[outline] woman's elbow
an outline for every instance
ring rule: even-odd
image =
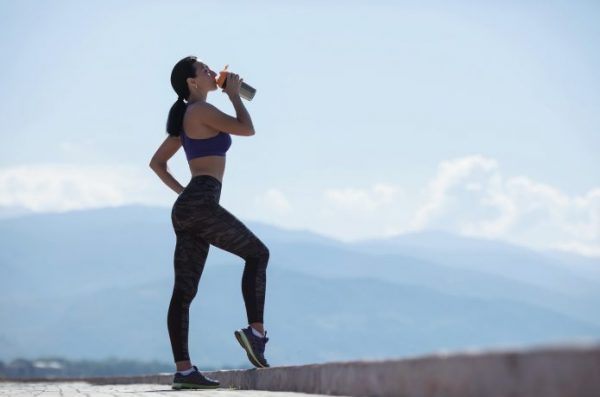
[[[158,159],[152,158],[149,164],[149,167],[154,170],[167,168],[165,167],[167,166],[166,162],[157,160]]]

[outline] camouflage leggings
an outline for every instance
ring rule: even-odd
[[[174,257],[175,282],[168,312],[168,329],[175,361],[189,360],[188,344],[189,310],[190,305],[197,292],[199,282],[207,257],[210,244],[234,254],[244,259],[245,263],[242,279],[242,292],[246,309],[248,323],[263,322],[263,313],[266,283],[266,270],[269,257],[269,249],[243,223],[219,204],[221,189],[221,181],[209,175],[199,175],[193,177],[173,205],[171,216],[176,238]]]

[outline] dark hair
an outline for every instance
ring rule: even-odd
[[[190,94],[186,79],[192,77],[196,77],[196,70],[194,65],[197,59],[195,56],[187,56],[176,63],[172,70],[171,77],[171,84],[178,97],[177,101],[172,106],[169,112],[166,127],[167,133],[172,136],[179,136],[183,128],[183,118],[187,106],[183,99],[188,99]]]

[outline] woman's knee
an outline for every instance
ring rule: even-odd
[[[269,260],[270,254],[269,248],[261,241],[257,240],[256,246],[253,250],[252,254],[248,255],[248,258],[252,258],[255,259],[261,264],[265,267],[267,266]]]
[[[172,293],[173,297],[177,300],[184,303],[189,303],[193,300],[197,293],[198,289],[198,285],[195,281],[191,280],[183,280],[176,278]]]
[[[267,261],[268,261],[269,257],[270,257],[270,253],[269,249],[265,244],[261,242],[260,247],[260,256]]]

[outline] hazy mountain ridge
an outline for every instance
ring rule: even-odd
[[[568,339],[573,336],[600,335],[600,327],[574,319],[554,311],[519,302],[494,299],[464,297],[443,293],[427,287],[389,283],[374,279],[325,280],[273,267],[269,271],[265,323],[272,339],[269,344],[271,359],[281,364],[304,363],[337,359],[394,357],[469,346],[489,346]],[[8,350],[8,346],[2,346],[3,353],[31,356],[36,352],[57,354],[76,359],[84,357],[102,359],[107,355],[145,359],[170,359],[170,348],[166,326],[166,316],[173,280],[166,279],[125,288],[118,287],[67,297],[0,303],[1,319],[17,348]],[[241,351],[233,338],[233,330],[245,324],[245,313],[240,288],[241,268],[231,265],[210,265],[206,268],[190,313],[190,350],[205,366],[244,362],[240,358]]]
[[[264,223],[246,223],[271,248],[265,323],[273,338],[268,347],[274,360],[280,364],[425,353],[438,349],[457,349],[471,345],[490,346],[506,343],[533,343],[549,340],[600,336],[600,321],[595,310],[600,302],[600,283],[589,274],[595,274],[593,260],[583,259],[573,272],[566,271],[566,260],[509,245],[436,233],[422,233],[381,241],[369,241],[347,244],[305,231],[287,231]],[[130,206],[59,214],[43,214],[0,220],[0,268],[4,276],[0,281],[0,323],[5,324],[0,332],[0,354],[4,360],[19,355],[62,354],[75,358],[127,357],[169,360],[171,352],[165,324],[173,278],[172,258],[175,240],[168,209]],[[232,336],[233,329],[244,325],[245,315],[240,288],[244,260],[212,246],[197,297],[192,306],[190,349],[209,365],[245,362]],[[503,259],[512,262],[498,271]],[[476,266],[485,258],[485,266]],[[469,243],[474,247],[469,257]]]

